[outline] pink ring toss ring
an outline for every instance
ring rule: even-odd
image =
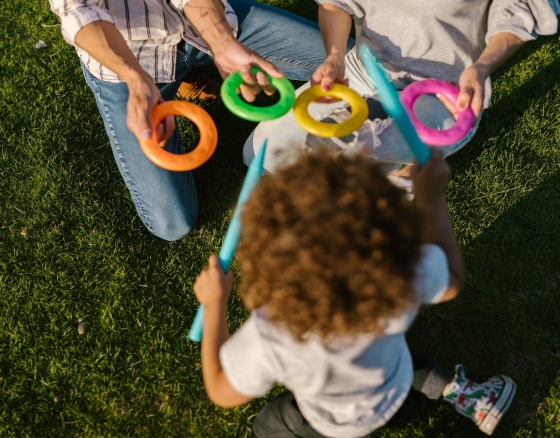
[[[457,99],[459,94],[459,89],[450,83],[439,80],[429,79],[415,82],[407,86],[400,94],[399,98],[419,136],[424,143],[434,146],[446,146],[457,142],[466,136],[472,126],[474,118],[474,114],[469,106],[466,110],[461,111],[457,109],[457,119],[451,128],[444,130],[439,130],[431,128],[421,123],[414,113],[414,104],[417,98],[425,94],[440,94],[446,98],[455,105]]]

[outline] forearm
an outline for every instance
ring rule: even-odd
[[[187,18],[207,44],[214,54],[221,44],[231,40],[235,40],[230,26],[225,16],[225,12],[224,7],[220,0],[191,0],[184,6],[184,13]]]
[[[514,34],[509,32],[500,32],[490,37],[487,46],[479,58],[475,61],[474,65],[487,77],[493,72],[516,52],[521,48],[524,43],[523,40]]]
[[[323,4],[319,6],[318,17],[319,24],[325,47],[327,56],[332,55],[340,55],[344,57],[346,50],[347,42],[352,26],[352,18],[347,12],[331,4]]]
[[[219,354],[219,350],[229,337],[226,319],[227,303],[216,303],[212,305],[204,307],[204,318],[202,346],[202,367],[203,377],[208,396],[213,400],[217,399],[215,395],[220,385],[220,380],[223,379],[223,371],[220,363]]]
[[[454,297],[462,287],[464,282],[464,271],[462,259],[459,246],[454,233],[447,209],[445,197],[443,195],[433,200],[428,207],[424,208],[419,206],[426,242],[436,244],[443,250],[447,257],[450,276],[450,288],[453,289],[452,294],[449,299]]]
[[[121,34],[113,24],[105,21],[97,21],[84,26],[77,34],[75,40],[77,46],[86,52],[102,65],[114,72],[128,84],[148,75],[140,65]]]

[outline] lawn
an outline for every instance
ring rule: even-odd
[[[251,422],[265,399],[229,411],[214,407],[205,395],[200,368],[199,346],[186,337],[197,306],[192,290],[193,281],[210,254],[218,250],[246,170],[241,161],[241,145],[255,125],[236,118],[219,103],[203,105],[217,122],[220,139],[217,151],[209,162],[194,172],[200,203],[199,223],[192,233],[174,244],[154,238],[140,223],[118,171],[93,98],[84,81],[73,49],[62,40],[57,17],[49,11],[47,1],[16,0],[0,2],[0,277],[0,437],[106,436],[250,437]],[[518,382],[518,394],[495,437],[560,437],[560,45],[558,36],[542,38],[529,44],[494,75],[493,104],[485,113],[478,133],[470,145],[449,160],[455,174],[448,190],[449,209],[466,262],[467,282],[463,294],[454,302],[423,310],[409,333],[410,344],[448,367],[462,362],[469,377],[480,380],[503,372]],[[435,405],[412,397],[378,437],[477,437],[476,428],[447,405]],[[284,0],[269,2],[314,19],[315,7],[311,0]],[[231,301],[229,325],[234,331],[248,315],[236,298]],[[197,131],[184,121],[179,127],[186,140]],[[44,50],[34,48],[39,39],[47,42]]]

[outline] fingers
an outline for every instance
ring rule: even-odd
[[[443,160],[443,150],[439,147],[431,147],[429,148],[431,153],[429,162],[430,161],[434,160],[437,161]]]
[[[470,107],[477,118],[482,110],[484,99],[484,84],[488,76],[485,71],[484,71],[474,65],[464,70],[459,79],[459,86],[460,92],[457,101],[457,108],[462,111]]]
[[[421,167],[416,164],[413,168],[411,174],[415,176],[420,174],[433,173],[436,168],[442,164],[440,163],[445,163],[443,159],[443,152],[441,148],[437,147],[430,147],[430,157],[426,163]]]
[[[220,264],[218,256],[214,254],[211,254],[209,258],[209,263],[208,267],[213,268],[220,267]]]
[[[326,92],[330,91],[330,90],[335,82],[335,76],[333,71],[331,71],[326,74],[323,77],[321,81],[321,90],[322,90]]]
[[[434,147],[430,148],[431,152],[431,156],[429,161],[426,164],[427,169],[426,170],[438,176],[444,180],[446,185],[450,178],[451,173],[451,169],[447,163],[444,159],[444,154],[442,148]]]
[[[276,90],[269,81],[265,74],[261,72],[256,73],[257,82],[264,92],[269,96],[273,95],[276,91]]]
[[[239,90],[243,98],[248,102],[252,102],[255,100],[255,96],[261,91],[261,89],[251,71],[249,65],[244,65],[240,71],[244,84],[239,87]]]
[[[225,288],[229,291],[231,288],[233,280],[233,275],[232,271],[228,269],[228,270],[224,275],[222,268],[218,255],[212,255],[209,257],[209,261],[208,270],[213,271],[218,275],[221,280],[220,280]]]
[[[140,140],[149,140],[152,135],[152,130],[151,113],[153,108],[157,102],[161,101],[161,95],[158,88],[151,80],[142,80],[128,84],[129,97],[127,103],[127,128]]]
[[[225,283],[230,290],[233,282],[233,272],[230,270],[228,270],[224,277],[225,281]]]
[[[482,109],[483,104],[484,100],[484,91],[482,88],[479,90],[475,90],[475,92],[471,102],[471,108],[476,118],[479,116]],[[476,123],[476,119],[473,121],[473,124]]]
[[[414,179],[420,170],[420,166],[418,162],[415,159],[415,161],[411,168],[410,169],[410,179]]]
[[[268,96],[272,95],[277,91],[267,78],[266,74],[262,72],[252,73],[250,67],[246,65],[240,71],[244,84],[239,87],[239,92],[247,102],[253,102],[256,96],[262,91]]]
[[[151,113],[151,108],[148,103],[148,99],[136,99],[132,100],[130,98],[127,107],[127,126],[132,133],[140,140],[149,140],[152,134]]]
[[[284,74],[272,63],[265,60],[256,54],[252,54],[252,60],[251,65],[255,66],[259,68],[268,74],[272,77],[277,78],[283,78]]]
[[[158,142],[160,147],[164,147],[167,143],[171,137],[175,128],[175,121],[174,116],[170,114],[166,116],[162,122],[158,124],[157,129],[157,136]]]
[[[320,67],[315,70],[310,79],[310,85],[313,86],[319,84],[320,84],[323,77],[323,72],[320,65]]]
[[[474,88],[469,85],[465,86],[461,86],[460,89],[459,95],[457,99],[457,110],[463,111],[470,106],[474,93]]]
[[[455,105],[448,99],[444,96],[438,93],[436,96],[444,106],[446,109],[452,116],[456,121],[457,119],[457,113]]]
[[[336,56],[329,56],[325,62],[324,62],[316,69],[311,78],[311,84],[314,85],[320,84],[323,91],[328,92],[335,83],[346,84],[347,86],[348,80],[344,78],[345,67],[344,66],[344,59]]]

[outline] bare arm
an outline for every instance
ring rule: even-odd
[[[236,391],[229,382],[222,368],[219,357],[219,350],[229,337],[226,320],[227,303],[232,284],[232,275],[230,270],[226,276],[222,272],[217,256],[213,255],[209,260],[209,264],[196,280],[194,287],[195,293],[198,299],[204,306],[204,318],[202,346],[202,369],[205,388],[210,399],[216,404],[222,407],[235,407],[246,403],[253,399]]]
[[[323,90],[328,92],[334,83],[344,83],[345,68],[344,61],[346,50],[347,41],[350,34],[352,23],[352,18],[348,13],[334,5],[328,4],[320,4],[318,15],[320,28],[327,55],[325,61],[317,69],[311,77],[311,84],[320,84]]]
[[[235,38],[225,16],[223,4],[218,0],[190,0],[184,7],[185,16],[194,26],[199,34],[208,45],[214,57],[214,61],[222,77],[225,78],[236,71],[240,71],[245,84],[240,87],[243,97],[248,101],[253,101],[261,89],[267,94],[272,95],[276,91],[269,83],[264,74],[258,73],[255,77],[250,71],[251,66],[258,67],[273,77],[279,78],[284,76],[272,63],[265,60],[256,52],[239,43]]]
[[[127,106],[127,126],[138,139],[149,139],[152,131],[150,115],[153,107],[162,100],[159,90],[151,78],[142,68],[128,46],[118,29],[111,23],[104,21],[95,21],[82,28],[77,34],[75,39],[76,45],[85,51],[101,64],[116,73],[128,85],[129,95]],[[158,125],[158,137],[162,145],[170,138],[174,127],[173,117],[167,117],[164,124]]]
[[[464,70],[459,79],[459,83],[460,93],[457,102],[457,107],[461,110],[465,110],[469,105],[477,117],[480,113],[484,102],[484,84],[486,80],[493,72],[516,52],[521,48],[524,43],[522,39],[512,33],[506,32],[500,32],[490,37],[487,45],[481,56],[477,59],[473,65]]]
[[[437,148],[432,148],[432,155],[429,161],[421,168],[416,167],[413,182],[415,190],[415,201],[422,219],[426,242],[435,244],[442,248],[447,258],[450,278],[449,287],[440,302],[451,300],[458,295],[463,286],[464,280],[463,262],[458,244],[448,214],[444,190],[450,178],[451,170],[443,159],[441,150]]]

